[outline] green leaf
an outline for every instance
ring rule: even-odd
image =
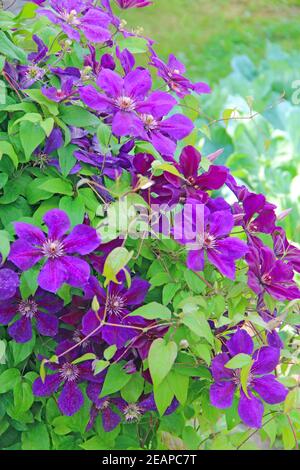
[[[131,376],[124,371],[123,366],[124,364],[120,363],[116,363],[109,366],[105,379],[101,393],[100,397],[104,397],[112,394],[122,389],[130,380]]]
[[[20,279],[20,289],[22,296],[22,298],[26,299],[31,296],[35,294],[38,287],[38,281],[37,281],[39,273],[39,268],[34,266],[34,267],[22,273]]]
[[[188,286],[191,291],[197,294],[200,294],[205,291],[206,287],[205,283],[192,271],[188,269],[186,269],[184,273],[184,277],[186,282]]]
[[[248,385],[249,375],[251,370],[252,364],[252,359],[251,357],[251,362],[248,364],[242,367],[240,371],[240,378],[242,389],[244,392],[247,398],[250,399],[250,397],[248,391]]]
[[[60,178],[49,178],[48,180],[44,182],[39,186],[42,191],[46,191],[52,194],[63,194],[69,196],[73,195],[73,191],[72,184],[68,181],[64,180]]]
[[[206,319],[204,314],[198,311],[193,311],[184,315],[182,320],[183,324],[184,324],[194,333],[198,336],[206,339],[210,344],[214,345],[214,337],[211,331],[208,321]]]
[[[168,305],[172,300],[176,293],[177,291],[181,289],[181,285],[180,284],[170,283],[171,284],[166,284],[163,288],[162,300],[164,305]]]
[[[27,162],[31,157],[33,152],[45,139],[45,132],[38,123],[34,123],[29,121],[23,121],[20,125],[20,138]]]
[[[162,382],[156,385],[154,385],[153,392],[154,390],[154,395],[155,403],[157,407],[159,414],[162,416],[170,405],[171,404],[174,397],[174,393],[171,388],[168,380],[165,378]]]
[[[286,414],[293,410],[294,409],[296,409],[298,401],[298,397],[299,391],[295,388],[289,392],[285,400],[284,405],[284,411]]]
[[[15,341],[11,341],[9,344],[12,351],[15,366],[19,364],[29,357],[31,354],[34,348],[36,339],[34,334],[32,338],[29,342],[23,343],[16,343]]]
[[[0,231],[0,253],[2,257],[2,264],[4,263],[7,258],[8,254],[9,254],[10,248],[9,234],[7,231],[1,230]]]
[[[26,382],[20,382],[15,385],[13,392],[14,396],[14,405],[18,412],[23,413],[29,410],[31,407],[33,403],[34,399],[32,391],[32,387]]]
[[[121,270],[124,269],[127,264],[133,256],[133,251],[129,252],[126,248],[122,247],[118,247],[113,250],[107,257],[104,265],[103,274],[105,278],[104,288],[111,282],[118,284],[119,283],[116,277]]]
[[[36,422],[30,426],[28,430],[22,433],[22,450],[50,450],[50,440],[46,424]]]
[[[140,307],[132,312],[128,315],[126,316],[139,316],[149,320],[156,319],[170,320],[171,318],[171,311],[165,306],[156,302],[152,302],[148,304],[141,307]]]
[[[3,31],[0,31],[0,46],[1,54],[2,54],[10,58],[22,62],[20,63],[24,63],[27,61],[27,57],[25,52],[14,44]]]
[[[170,387],[178,401],[183,405],[185,405],[187,398],[189,383],[189,377],[184,375],[182,375],[176,372],[171,370],[167,377],[168,382]]]
[[[96,359],[96,355],[93,353],[87,353],[78,358],[73,361],[72,364],[79,364],[86,361],[94,360]]]
[[[83,108],[78,106],[61,106],[60,109],[61,113],[60,117],[67,125],[72,126],[83,128],[96,127],[98,126],[100,121],[99,118],[90,112]]]
[[[108,361],[100,360],[96,360],[94,364],[94,375],[96,375],[106,369],[110,364],[110,362]]]
[[[157,338],[152,344],[149,353],[148,359],[150,372],[154,385],[157,386],[163,381],[170,371],[176,359],[177,355],[177,347],[176,343],[172,341],[168,343],[162,338]]]
[[[78,148],[74,145],[68,145],[68,146],[58,149],[59,161],[60,166],[62,174],[65,178],[69,174],[71,170],[74,166],[76,162],[76,158],[74,156],[74,151]]]
[[[102,122],[100,122],[100,123],[97,130],[97,136],[101,149],[101,153],[105,154],[104,155],[108,152],[109,148],[109,144],[111,137],[112,134],[111,129],[109,126]]]
[[[44,95],[43,94],[40,89],[29,89],[25,90],[26,94],[34,101],[41,105],[41,106],[45,106],[52,115],[57,116],[58,114],[58,104],[55,102],[50,100]]]
[[[5,364],[6,360],[6,344],[7,344],[5,340],[0,340],[0,364]]]
[[[139,398],[143,392],[144,386],[144,379],[138,374],[133,374],[135,375],[131,375],[131,378],[129,382],[122,388],[121,393],[122,398],[129,403],[136,403]]]
[[[21,378],[19,370],[15,368],[11,368],[3,372],[0,376],[0,394],[6,393],[7,392],[13,389],[18,382],[19,382]]]
[[[135,54],[140,53],[144,53],[148,51],[148,46],[147,42],[144,38],[140,37],[126,37],[126,38],[122,36],[123,37],[119,37],[118,44],[121,50],[128,49],[131,53]]]
[[[16,169],[18,165],[18,157],[13,147],[9,142],[1,141],[0,142],[0,161],[3,155],[8,155],[9,157],[12,161]]]
[[[239,369],[249,365],[252,363],[252,357],[246,354],[242,353],[238,354],[228,361],[225,365],[226,368],[231,369]]]
[[[83,201],[80,197],[72,198],[67,196],[60,198],[59,204],[59,208],[65,212],[66,212],[70,219],[72,228],[73,227],[83,223],[85,212],[85,206]]]
[[[105,349],[103,354],[105,359],[108,361],[113,358],[117,350],[117,346],[116,345],[112,345]]]

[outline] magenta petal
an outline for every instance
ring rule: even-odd
[[[0,323],[6,325],[11,322],[11,321],[14,317],[16,315],[17,311],[16,305],[13,303],[2,301],[1,300],[0,307]]]
[[[128,112],[120,111],[115,114],[113,119],[112,128],[113,133],[117,136],[121,137],[122,136],[127,136],[127,135],[136,137],[142,134],[143,130],[143,126],[142,121],[132,112]]]
[[[51,375],[47,375],[45,378],[44,383],[41,378],[37,378],[33,384],[33,391],[34,395],[42,397],[49,396],[53,394],[53,393],[57,391],[62,381],[60,374],[55,374]]]
[[[234,219],[230,211],[224,210],[226,211],[216,211],[211,214],[209,218],[209,233],[215,236],[220,237],[226,235],[228,235],[232,230],[234,226]]]
[[[8,332],[9,334],[16,342],[21,343],[25,343],[31,340],[32,336],[32,329],[31,320],[26,317],[22,317],[14,323],[8,328]]]
[[[176,99],[167,93],[160,91],[156,91],[151,94],[145,102],[140,103],[137,107],[137,111],[142,114],[151,114],[154,118],[159,119],[168,114],[177,103]]]
[[[259,378],[254,379],[251,385],[253,389],[257,392],[266,403],[271,404],[276,404],[280,403],[284,401],[288,393],[288,389],[284,385],[277,381],[274,375],[266,375]]]
[[[180,160],[179,160],[181,168],[183,174],[186,178],[193,177],[197,177],[198,173],[199,165],[200,165],[201,157],[200,153],[192,146],[186,146],[182,151],[180,156]]]
[[[212,375],[215,381],[219,381],[222,379],[231,379],[233,375],[231,370],[227,368],[225,368],[225,364],[229,361],[230,357],[225,353],[221,353],[214,357],[212,361],[211,367]]]
[[[87,225],[81,224],[83,225],[77,225],[68,236],[64,240],[64,246],[65,252],[69,254],[76,253],[83,255],[89,254],[93,251],[98,247],[100,243],[100,239],[95,229]]]
[[[14,225],[15,231],[19,238],[25,240],[30,244],[36,246],[40,246],[44,243],[45,239],[45,236],[41,229],[38,228],[30,224],[21,222],[16,222]]]
[[[238,354],[242,353],[250,355],[252,354],[254,346],[253,341],[251,337],[246,331],[242,329],[238,329],[236,333],[227,341],[226,345],[231,355],[234,356]]]
[[[260,400],[253,395],[249,391],[249,400],[241,389],[241,396],[239,401],[238,410],[239,415],[243,422],[248,426],[254,428],[260,428],[262,425],[262,419],[264,411],[264,407]]]
[[[90,268],[89,264],[85,261],[81,259],[74,257],[69,256],[65,256],[61,258],[61,262],[68,275],[66,282],[73,287],[84,288],[89,279],[90,275]]]
[[[94,311],[90,310],[84,315],[84,316],[82,320],[82,331],[84,335],[88,335],[99,328],[99,332],[100,330],[100,326],[101,322],[100,318],[97,317]]]
[[[46,263],[40,272],[38,279],[38,283],[41,288],[52,293],[56,293],[64,283],[66,283],[69,277],[69,273],[66,267],[62,262],[62,258],[58,259],[48,259]]]
[[[253,356],[254,362],[251,369],[252,373],[256,375],[260,375],[267,374],[271,373],[275,369],[279,362],[280,356],[280,349],[267,346],[265,346],[257,350],[256,350]]]
[[[38,316],[37,317],[37,329],[40,334],[44,336],[48,336],[52,337],[56,335],[58,331],[58,318],[55,317],[51,315],[43,313],[44,312],[39,312]]]
[[[176,142],[169,137],[156,130],[151,133],[150,140],[157,151],[163,155],[168,156],[173,156],[174,153],[176,149]]]
[[[177,140],[183,139],[189,135],[193,130],[195,128],[193,123],[190,119],[183,115],[179,114],[176,114],[161,122],[160,127],[161,131],[164,132],[173,138]]]
[[[204,250],[192,250],[188,252],[187,263],[188,268],[194,271],[203,271],[205,262],[204,259]]]
[[[24,270],[28,270],[44,257],[41,251],[35,248],[25,240],[19,239],[12,244],[9,256],[9,260],[16,265],[19,269]]]
[[[4,269],[0,269],[0,299],[1,303],[13,297],[15,294],[20,282],[17,273],[10,269],[2,268]]]
[[[99,93],[92,85],[87,85],[79,88],[79,94],[80,98],[86,105],[95,110],[101,112],[111,112],[114,108],[111,100],[104,95]]]
[[[98,76],[97,83],[98,86],[103,90],[110,96],[116,99],[117,98],[122,95],[123,87],[123,81],[122,77],[115,72],[109,69],[103,69]]]
[[[121,417],[110,408],[108,407],[109,408],[104,408],[102,412],[102,421],[105,432],[110,432],[118,426],[118,425],[121,421]]]
[[[139,305],[143,303],[148,291],[150,287],[150,283],[142,279],[136,278],[135,277],[132,282],[131,286],[125,294],[126,300],[126,304],[134,306],[135,305]]]
[[[83,394],[75,382],[66,382],[58,399],[58,404],[61,411],[64,415],[69,416],[73,415],[83,406],[84,402],[84,398]]]
[[[70,222],[69,218],[65,212],[61,210],[57,209],[52,209],[45,214],[43,218],[44,223],[48,226],[48,238],[52,240],[59,240],[70,228]]]
[[[148,70],[142,69],[137,68],[129,73],[124,80],[124,95],[131,97],[134,99],[143,99],[150,89],[152,85],[152,81],[151,76]]]
[[[236,388],[235,384],[231,381],[225,382],[218,382],[213,384],[210,388],[210,401],[212,405],[219,409],[223,409],[231,407],[233,401],[234,393]]]

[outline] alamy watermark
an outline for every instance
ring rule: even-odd
[[[127,197],[117,203],[108,206],[102,205],[98,206],[97,215],[102,219],[98,226],[98,230],[102,239],[106,240],[118,238],[123,239],[128,238],[135,239],[172,239],[184,244],[188,244],[190,249],[202,249],[204,242],[205,231],[204,214],[204,204],[187,203],[182,205],[176,204],[171,206],[166,204],[151,204],[150,206],[139,203],[130,204]]]

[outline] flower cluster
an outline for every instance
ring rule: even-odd
[[[166,63],[157,56],[149,39],[126,29],[114,12],[116,5],[123,9],[151,5],[151,1],[125,0],[95,2],[76,0],[52,0],[46,5],[37,0],[37,12],[56,32],[52,45],[37,35],[31,37],[38,50],[29,54],[25,64],[7,60],[3,69],[13,93],[21,91],[47,112],[36,120],[37,110],[29,115],[44,135],[21,162],[23,171],[29,174],[27,193],[30,209],[9,227],[11,243],[9,255],[0,269],[0,323],[7,326],[7,333],[18,344],[32,340],[33,331],[52,340],[49,350],[43,349],[41,375],[33,384],[34,396],[43,397],[58,393],[58,407],[64,415],[73,416],[88,399],[90,408],[89,432],[100,415],[104,431],[111,432],[123,421],[138,421],[147,412],[159,412],[162,417],[173,412],[186,401],[176,386],[176,380],[199,377],[210,394],[211,404],[220,409],[232,407],[235,394],[239,399],[238,414],[247,427],[261,427],[265,403],[271,405],[283,403],[289,391],[271,374],[279,364],[283,342],[277,331],[280,321],[273,326],[277,311],[290,307],[288,301],[300,299],[295,273],[300,272],[300,250],[289,242],[277,216],[275,207],[263,195],[253,193],[232,176],[229,169],[206,158],[190,142],[197,129],[194,122],[183,114],[182,99],[190,94],[199,95],[210,93],[210,87],[203,82],[193,83],[186,76],[185,66],[172,54]],[[139,241],[125,237],[105,238],[101,229],[103,222],[124,199],[143,205],[159,204],[154,240],[145,236]],[[179,373],[183,362],[195,358],[199,344],[213,357],[211,366],[205,365],[206,375],[197,374],[194,366]],[[245,303],[243,311],[232,313],[229,292],[241,285]],[[127,398],[123,388],[133,377],[143,384],[139,395]],[[248,356],[250,367],[227,368],[226,364],[241,354]],[[225,302],[222,313],[213,307],[210,316],[209,305],[221,295]],[[120,389],[106,386],[117,366]],[[152,362],[159,361],[164,371],[164,360],[172,362],[161,378]],[[149,63],[143,67],[133,53],[141,47]],[[163,240],[162,219],[170,224],[171,239]],[[256,316],[261,333],[253,329],[249,312]],[[153,356],[161,344],[171,348],[164,354]],[[199,230],[197,207],[202,207],[203,220]],[[25,118],[15,119],[13,126],[22,128]],[[196,360],[196,368],[204,364],[202,355]],[[177,208],[175,218],[169,214],[174,204]],[[189,216],[182,218],[186,205],[190,208]],[[209,313],[202,316],[195,304]],[[195,347],[188,348],[196,336]],[[155,87],[158,79],[162,89]],[[27,286],[29,276],[33,285]]]

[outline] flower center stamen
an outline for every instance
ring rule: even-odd
[[[135,102],[132,98],[125,96],[119,96],[115,101],[116,106],[123,111],[127,111],[127,112],[136,110],[135,109]]]
[[[140,116],[146,130],[154,130],[158,127],[158,123],[154,117],[150,114],[143,114]]]
[[[38,310],[38,307],[35,301],[33,300],[27,299],[29,300],[24,300],[19,303],[19,305],[18,310],[21,315],[31,319],[32,318],[35,316]]]
[[[136,404],[130,404],[124,408],[123,413],[127,422],[134,422],[138,421],[142,414],[142,411],[140,407]]]
[[[77,380],[80,374],[79,375],[79,370],[77,366],[73,364],[69,363],[66,363],[62,365],[62,366],[59,370],[61,376],[63,380],[65,380],[69,382],[73,382]]]
[[[43,244],[42,249],[42,253],[47,257],[51,259],[56,259],[63,256],[64,254],[64,247],[63,243],[58,240],[49,240],[49,239]]]
[[[117,316],[121,317],[125,306],[125,299],[119,295],[117,294],[112,294],[109,298],[108,300],[107,309],[108,314],[114,314]]]

